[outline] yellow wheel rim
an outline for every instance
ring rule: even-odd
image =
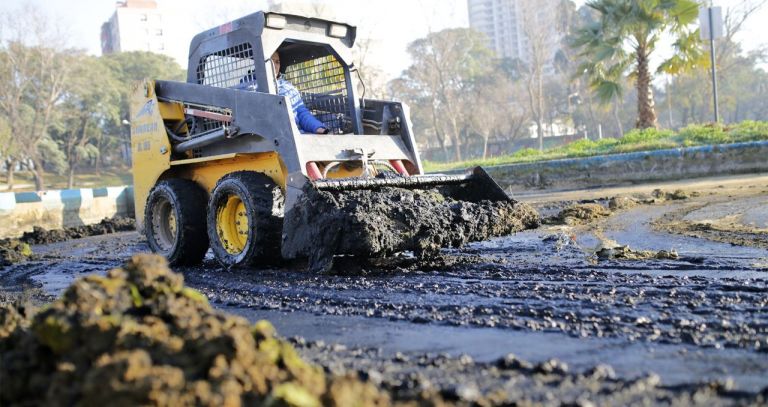
[[[218,206],[216,216],[218,238],[227,252],[234,255],[241,253],[247,245],[249,228],[248,219],[246,208],[242,200],[238,196],[232,195],[227,198],[225,205]]]

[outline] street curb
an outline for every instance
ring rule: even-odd
[[[768,172],[768,141],[749,142],[668,149],[546,161],[485,167],[486,171],[508,192],[530,192],[536,190],[560,190],[614,186],[703,177]]]

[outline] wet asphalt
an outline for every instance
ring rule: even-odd
[[[579,395],[560,385],[554,393],[522,390],[532,371],[554,369],[561,382],[592,374],[618,381],[624,386],[661,386],[674,394],[692,385],[754,393],[768,390],[768,250],[727,244],[655,231],[649,223],[684,204],[674,203],[633,208],[611,216],[597,228],[546,227],[442,252],[441,258],[421,262],[407,254],[377,265],[352,258],[337,259],[335,269],[325,274],[309,274],[300,263],[250,270],[224,270],[209,257],[201,267],[179,269],[188,285],[204,292],[215,307],[255,320],[270,319],[282,336],[291,338],[303,356],[333,372],[355,371],[369,372],[389,387],[405,386],[405,390],[434,386],[468,400],[475,393],[505,386],[532,399],[551,397],[579,401]],[[138,233],[126,232],[34,247],[38,259],[0,271],[0,282],[6,292],[32,292],[41,302],[55,297],[76,278],[91,273],[101,273],[122,263],[130,254],[149,250]],[[598,261],[592,251],[606,238],[643,250],[675,249],[681,257],[676,260]],[[494,374],[500,365],[517,371],[515,385],[509,376]],[[748,212],[762,222],[763,211]],[[539,206],[543,214],[558,206]]]

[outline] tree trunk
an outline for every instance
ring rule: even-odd
[[[70,163],[68,170],[68,174],[67,189],[72,189],[74,185],[74,180],[75,168],[74,164]]]
[[[43,167],[41,161],[37,158],[33,158],[33,166],[32,171],[34,175],[35,185],[36,191],[43,191],[45,183],[44,180],[44,174]]]
[[[637,105],[638,117],[636,123],[636,128],[644,129],[645,128],[658,128],[657,118],[654,106],[654,101],[651,80],[651,75],[649,69],[649,63],[647,51],[644,47],[638,47],[637,54],[637,78],[636,82],[637,96]]]
[[[12,191],[14,186],[15,180],[14,181],[15,175],[15,168],[16,164],[15,160],[6,160],[7,172],[7,190]]]
[[[623,137],[624,133],[623,125],[620,118],[619,111],[619,105],[620,101],[617,96],[614,100],[615,100],[613,110],[614,119],[616,120],[618,135],[619,137]]]
[[[458,162],[462,161],[461,146],[461,136],[458,128],[458,124],[455,117],[451,117],[451,128],[454,142],[455,156],[455,160]]]
[[[483,142],[483,147],[482,158],[484,161],[487,157],[488,147],[488,141],[490,136],[491,135],[487,133],[484,135]]]

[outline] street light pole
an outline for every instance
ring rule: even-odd
[[[710,41],[711,55],[711,59],[713,91],[714,115],[715,124],[719,122],[718,92],[716,71],[715,40],[715,35],[713,35],[713,29],[714,25],[713,18],[713,8],[709,6],[708,11],[708,15],[710,31],[710,35],[709,37]]]

